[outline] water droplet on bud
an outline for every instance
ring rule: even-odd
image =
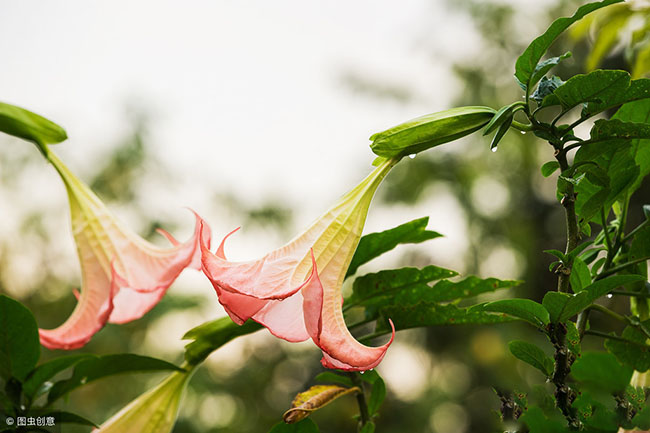
[[[614,296],[611,294],[607,294],[606,298],[607,297],[609,299],[610,299]]]
[[[497,147],[495,146],[491,148],[492,153],[493,152],[497,152]]]
[[[521,134],[524,135],[526,134],[526,131],[520,131]]]
[[[414,159],[416,156],[416,154],[410,154],[409,157],[410,159]]]

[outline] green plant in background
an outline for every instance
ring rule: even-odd
[[[581,6],[573,16],[558,19],[526,48],[515,64],[515,77],[524,98],[496,109],[477,106],[460,107],[420,117],[371,136],[371,148],[379,157],[375,162],[380,168],[389,162],[408,166],[409,160],[404,158],[482,130],[484,135],[494,134],[489,147],[495,151],[510,129],[532,134],[549,144],[553,159],[541,166],[542,177],[557,176],[557,200],[564,213],[566,248],[545,250],[554,260],[550,267],[557,283],[545,289],[544,299],[508,298],[476,304],[479,295],[522,285],[520,281],[458,276],[457,272],[432,265],[384,270],[356,277],[358,267],[402,244],[425,242],[441,235],[426,229],[428,220],[424,218],[360,238],[355,254],[337,260],[346,263],[339,280],[352,279],[351,291],[343,303],[343,318],[360,342],[369,342],[397,330],[444,325],[482,325],[512,322],[530,325],[546,338],[546,344],[520,340],[509,341],[510,354],[542,373],[536,386],[522,383],[497,390],[504,430],[523,432],[557,432],[568,431],[613,432],[623,429],[650,429],[645,372],[650,369],[650,296],[647,267],[650,256],[650,206],[642,206],[646,219],[634,227],[627,227],[632,198],[650,172],[650,79],[644,78],[643,47],[647,37],[647,11],[643,4],[608,0]],[[12,419],[46,416],[58,421],[95,425],[82,417],[52,408],[58,398],[96,378],[135,371],[175,370],[164,382],[133,401],[98,430],[171,432],[184,388],[193,373],[210,354],[233,339],[262,329],[261,325],[244,319],[253,318],[269,304],[302,318],[303,310],[290,304],[307,287],[306,302],[314,297],[313,279],[330,264],[309,261],[307,252],[301,250],[295,266],[305,271],[297,289],[289,290],[274,277],[265,279],[265,287],[238,290],[215,269],[209,273],[219,296],[241,326],[224,317],[202,325],[186,333],[185,363],[180,367],[156,359],[133,355],[76,355],[61,357],[36,366],[39,357],[37,327],[29,310],[8,297],[0,297],[0,376],[4,391],[0,396],[0,407]],[[357,432],[381,431],[380,407],[387,393],[383,380],[376,371],[325,371],[313,379],[320,383],[298,394],[280,422],[271,428],[271,433],[320,431],[309,415],[337,399],[357,399]],[[632,39],[635,54],[634,75],[622,70],[598,70],[571,76],[551,75],[572,53],[545,58],[553,42],[572,25],[579,22],[575,35],[593,24],[607,41],[598,43],[588,62],[594,67],[614,44],[614,36],[634,17],[646,18],[646,24]],[[1,105],[0,130],[36,143],[47,158],[47,144],[65,140],[65,131],[41,117],[5,104]],[[327,214],[336,230],[324,250],[340,235],[359,238],[363,217],[349,236],[345,231],[349,219]],[[615,296],[630,299],[630,311],[611,308],[604,300]],[[305,303],[304,319],[308,329],[320,328],[327,319],[308,317],[309,305]],[[620,328],[601,328],[598,315],[620,322]],[[228,278],[252,278],[259,272],[254,265],[250,268]],[[582,350],[587,341],[603,341],[605,350]],[[26,426],[1,426],[7,431],[40,431]],[[58,373],[71,369],[70,378],[59,379]],[[349,351],[345,362],[355,362],[355,353]],[[272,255],[271,260],[283,260],[281,255]],[[273,326],[260,318],[261,323],[273,330]],[[204,263],[210,252],[204,247]],[[282,289],[275,294],[273,283]]]

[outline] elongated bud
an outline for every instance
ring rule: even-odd
[[[0,131],[35,143],[41,152],[46,156],[46,145],[58,143],[67,139],[67,134],[63,128],[51,121],[39,115],[32,112],[16,106],[0,102]]]
[[[489,122],[495,114],[495,110],[489,107],[477,106],[468,106],[455,108],[422,116],[406,122],[382,132],[375,134],[369,138],[373,141],[370,147],[375,154],[387,158],[415,154],[435,146],[458,139],[478,130]]]

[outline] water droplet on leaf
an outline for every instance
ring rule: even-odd
[[[416,156],[416,154],[410,154],[409,157],[410,159],[414,159]]]

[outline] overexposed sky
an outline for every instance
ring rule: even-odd
[[[55,148],[70,167],[84,179],[92,177],[94,161],[128,133],[132,125],[125,118],[125,105],[137,105],[151,115],[149,142],[175,182],[175,188],[153,186],[150,201],[185,216],[182,206],[192,207],[209,220],[217,239],[239,223],[225,220],[209,191],[228,190],[248,204],[272,199],[297,209],[297,227],[304,226],[368,173],[373,156],[368,147],[371,134],[413,117],[448,108],[459,84],[451,71],[453,60],[471,58],[481,49],[479,36],[467,16],[447,9],[448,2],[440,0],[363,0],[348,2],[283,0],[279,1],[151,0],[86,1],[0,0],[0,100],[31,109],[63,125],[70,139]],[[384,229],[442,207],[447,211],[432,215],[431,228],[447,234],[447,247],[464,248],[465,227],[450,204],[424,204],[427,210],[394,209],[386,213],[371,212],[367,231]],[[251,258],[278,244],[276,239],[247,239],[245,228],[231,247],[233,258]],[[394,89],[408,96],[406,100],[381,98],[351,89],[344,76]],[[58,189],[58,198],[40,190],[42,200],[65,200],[53,170],[47,174]],[[2,212],[21,203],[6,203]],[[525,1],[538,9],[542,2]],[[191,231],[189,216],[185,234]]]

